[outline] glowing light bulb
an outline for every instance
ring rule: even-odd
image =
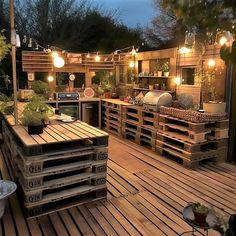
[[[50,75],[49,75],[47,79],[49,83],[50,82],[53,82],[54,81],[54,77]]]
[[[222,36],[219,41],[220,45],[222,46],[227,42],[227,38],[223,36]]]
[[[101,60],[100,56],[97,54],[95,57],[95,61],[98,62]]]
[[[208,62],[208,66],[211,67],[215,67],[216,63],[217,62],[213,59],[209,59]]]
[[[176,77],[175,79],[175,83],[176,85],[180,85],[181,83],[181,78],[180,77]]]
[[[135,64],[132,60],[130,63],[129,61],[129,66],[130,68],[134,68]]]
[[[136,56],[137,54],[137,53],[134,47],[133,46],[131,53],[132,56]]]
[[[65,62],[63,58],[61,57],[58,57],[54,58],[53,62],[54,66],[58,68],[62,68],[64,66]]]
[[[182,46],[179,50],[179,53],[182,54],[190,53],[191,49],[183,46],[183,48]]]

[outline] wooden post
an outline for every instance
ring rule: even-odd
[[[17,85],[16,68],[16,35],[14,21],[14,0],[10,0],[10,17],[11,35],[12,55],[12,64],[13,82],[13,87],[14,105],[14,113],[15,123],[17,126],[18,122],[18,118],[17,101]]]
[[[229,145],[228,160],[234,162],[236,162],[236,148],[235,144],[236,132],[236,80],[236,67],[234,64],[233,68],[233,72],[232,87],[231,93],[232,93],[231,101],[230,108],[231,106],[230,115],[230,126],[229,141]]]

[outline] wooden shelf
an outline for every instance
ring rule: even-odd
[[[171,76],[165,77],[167,76],[160,76],[162,77],[154,76],[137,76],[137,78],[153,78],[162,79],[166,79],[171,78]]]
[[[133,88],[134,90],[147,91],[155,91],[162,92],[175,93],[175,91],[170,91],[166,90],[168,91],[164,90],[152,90],[145,88]]]

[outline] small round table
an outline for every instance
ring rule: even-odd
[[[181,234],[182,235],[186,234],[187,233],[191,233],[191,235],[195,235],[194,233],[196,232],[198,228],[203,230],[206,231],[206,235],[208,235],[208,230],[214,228],[217,224],[217,219],[215,215],[210,211],[207,216],[205,225],[199,225],[194,221],[193,206],[191,203],[190,205],[186,206],[183,211],[183,219],[192,227],[192,231],[188,231]]]

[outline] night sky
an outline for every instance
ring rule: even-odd
[[[117,17],[126,25],[130,27],[135,27],[139,24],[141,26],[146,26],[156,14],[154,9],[152,5],[152,0],[93,0],[94,3],[105,6],[104,7],[104,8],[111,9],[118,9],[120,14]]]

